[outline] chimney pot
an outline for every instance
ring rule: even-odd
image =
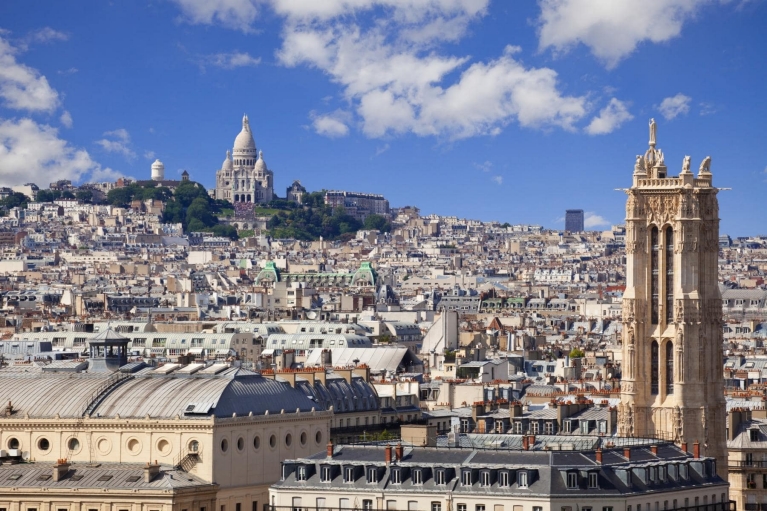
[[[385,448],[385,462],[387,465],[391,464],[392,458],[392,446],[390,445],[386,445]]]
[[[528,441],[528,437],[527,435],[523,435],[522,440],[522,444],[523,450],[527,451],[529,446]]]
[[[682,442],[681,445],[681,449],[685,454],[688,453],[688,446],[687,442]]]
[[[651,451],[654,456],[658,456],[658,446],[656,445],[652,445],[651,447]]]
[[[332,441],[327,444],[327,457],[331,458],[333,457],[334,447]]]
[[[150,483],[160,472],[160,465],[155,461],[154,465],[148,462],[146,468],[145,466],[143,470],[144,474],[144,483]]]
[[[700,445],[698,441],[696,440],[693,445],[693,455],[696,459],[700,458]]]
[[[629,462],[631,458],[631,452],[630,447],[625,447],[623,453],[623,455]]]
[[[596,461],[598,464],[602,464],[602,451],[601,447],[598,447],[595,452],[596,460]]]
[[[399,461],[401,461],[403,457],[403,447],[401,443],[398,443],[395,449],[396,459]]]
[[[52,478],[55,483],[61,480],[67,475],[69,471],[70,465],[66,459],[58,459],[56,463],[53,468],[53,474]]]

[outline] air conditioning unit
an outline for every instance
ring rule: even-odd
[[[9,449],[7,452],[7,456],[10,457],[20,457],[21,455],[22,454],[20,449]]]

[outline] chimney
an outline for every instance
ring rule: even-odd
[[[681,446],[681,450],[686,454],[688,453],[688,446],[687,442],[682,442],[680,448]]]
[[[695,459],[701,458],[700,457],[700,445],[698,441],[696,440],[693,444],[693,455]]]
[[[528,436],[527,435],[523,435],[522,440],[522,446],[525,451],[529,450]]]
[[[595,452],[596,459],[596,463],[600,464],[601,465],[603,461],[602,460],[602,451],[601,447],[598,447]]]
[[[390,466],[392,459],[392,446],[390,445],[386,445],[385,448],[385,463]]]
[[[331,440],[327,445],[327,457],[332,459],[334,451],[334,446]]]
[[[529,450],[534,450],[535,443],[536,439],[535,435],[529,435],[528,446]]]
[[[147,461],[147,465],[143,468],[144,476],[144,483],[150,483],[160,472],[160,466],[155,459],[154,465]]]
[[[652,454],[657,457],[658,455],[658,446],[656,445],[651,445],[650,449],[651,449]]]
[[[53,481],[57,482],[61,480],[68,474],[70,466],[67,459],[58,459],[56,463],[53,467]]]
[[[401,443],[398,443],[395,448],[395,453],[397,461],[402,461],[403,457],[403,447]]]
[[[629,462],[631,458],[631,452],[630,447],[624,447],[623,455]]]

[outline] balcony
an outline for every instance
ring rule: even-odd
[[[739,461],[729,461],[728,466],[730,470],[749,469],[763,469],[767,468],[767,461],[753,460],[741,460]]]

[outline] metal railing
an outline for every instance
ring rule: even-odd
[[[738,461],[729,461],[728,465],[730,469],[747,468],[767,468],[767,461],[749,460],[742,460]]]
[[[264,511],[390,511],[373,507],[374,499],[349,498],[349,504],[344,507],[327,507],[305,506],[300,505],[292,506],[278,506],[264,505]],[[670,508],[663,511],[736,511],[736,502],[731,500],[724,502],[694,506]],[[440,501],[438,498],[434,498],[433,502],[439,502],[444,510],[451,511],[456,507],[455,503],[450,501]],[[767,504],[761,506],[758,504],[746,504],[746,511],[767,511]],[[415,510],[418,511],[429,511],[427,510]],[[510,504],[507,508],[511,508]]]
[[[83,412],[82,416],[85,417],[91,414],[106,397],[111,391],[125,381],[133,378],[133,375],[124,373],[117,372],[108,379],[93,392],[89,397]]]

